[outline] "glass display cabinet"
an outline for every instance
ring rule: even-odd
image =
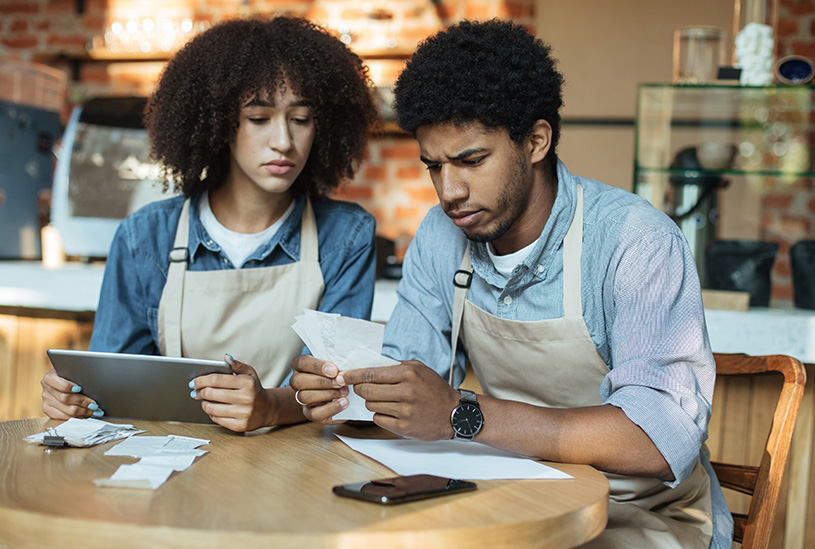
[[[703,282],[705,270],[704,248],[716,238],[761,238],[761,197],[780,186],[793,184],[802,177],[815,177],[814,155],[815,135],[815,88],[808,86],[769,86],[641,84],[638,89],[633,190],[670,215],[682,229],[692,247]]]

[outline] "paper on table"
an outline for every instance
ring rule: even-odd
[[[44,432],[28,436],[25,440],[31,443],[42,444],[46,435],[55,436],[61,436],[69,446],[78,447],[87,447],[129,437],[146,431],[135,429],[131,424],[115,424],[92,418],[70,418],[65,422]]]
[[[174,470],[173,466],[159,466],[139,463],[121,465],[113,475],[109,478],[99,479],[95,479],[93,483],[103,487],[114,487],[148,489],[155,489],[162,485],[167,480]]]
[[[525,458],[516,454],[473,442],[452,440],[425,442],[406,439],[387,440],[359,439],[335,435],[351,448],[381,463],[399,475],[428,474],[449,478],[473,480],[514,479],[572,479],[570,475],[536,461]]]
[[[380,354],[384,336],[384,325],[363,320],[306,309],[303,314],[295,317],[296,322],[292,327],[312,353],[315,358],[333,362],[342,371],[352,369],[395,365],[399,363]],[[372,421],[373,413],[367,410],[363,399],[356,394],[351,387],[348,397],[349,407],[333,417],[335,419]]]
[[[162,455],[188,455],[199,456],[204,455],[208,451],[195,449],[199,446],[210,443],[209,440],[172,435],[168,436],[142,436],[132,437],[114,446],[105,452],[105,455],[116,456],[144,457]]]

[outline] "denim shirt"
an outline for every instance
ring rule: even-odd
[[[115,234],[107,261],[89,350],[158,355],[158,308],[168,273],[169,253],[173,245],[184,197],[175,197],[146,205],[123,221]],[[375,273],[374,218],[358,205],[329,199],[312,200],[318,234],[320,264],[325,287],[318,310],[369,320],[373,297]],[[243,268],[256,268],[289,264],[299,260],[300,250],[301,219],[306,197],[296,198],[294,210],[275,235],[248,258]],[[197,196],[190,201],[189,271],[209,271],[235,268],[216,242],[207,233],[200,221]],[[271,341],[258,343],[273,345]]]
[[[712,480],[714,526],[713,547],[730,547],[732,524],[723,495],[701,447],[706,438],[716,373],[707,333],[696,266],[684,236],[673,221],[643,199],[628,192],[573,175],[559,161],[557,194],[549,219],[528,257],[505,280],[490,260],[485,243],[470,242],[437,205],[425,217],[406,254],[396,307],[386,327],[383,354],[398,360],[416,359],[433,368],[447,380],[450,366],[454,274],[468,245],[474,274],[467,298],[475,305],[497,317],[519,321],[533,321],[563,317],[563,241],[576,208],[576,183],[584,187],[584,207],[581,294],[585,323],[599,354],[610,370],[598,390],[603,402],[617,407],[646,432],[667,461],[676,479],[667,486],[675,486],[686,479],[699,458]],[[455,364],[455,383],[463,380],[466,352],[459,344]],[[529,376],[534,375],[534,364],[529,365]]]

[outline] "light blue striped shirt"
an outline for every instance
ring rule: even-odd
[[[576,206],[576,182],[584,187],[584,216],[581,290],[584,318],[593,341],[609,372],[598,390],[603,402],[620,408],[647,433],[667,461],[677,480],[666,485],[673,488],[687,478],[699,457],[711,477],[714,512],[714,535],[712,547],[730,547],[732,529],[730,513],[701,446],[706,438],[716,371],[707,334],[696,265],[684,236],[672,220],[643,199],[629,192],[574,175],[558,162],[558,193],[550,216],[530,255],[514,269],[508,281],[495,270],[484,243],[469,243],[474,276],[468,299],[487,312],[505,319],[531,321],[563,317],[563,242]],[[425,217],[406,254],[396,307],[386,327],[383,354],[399,360],[420,360],[446,378],[451,360],[451,320],[454,288],[452,281],[469,241],[437,205]],[[458,384],[463,378],[466,353],[459,344],[454,376]]]

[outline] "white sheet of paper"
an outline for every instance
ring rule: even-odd
[[[117,470],[110,478],[102,479],[95,479],[94,483],[102,487],[114,487],[148,489],[155,489],[162,485],[167,480],[174,470],[173,466],[161,466],[139,463],[121,465]]]
[[[373,350],[363,347],[356,347],[349,355],[343,364],[338,364],[339,369],[342,371],[355,369],[388,366],[400,364],[399,362],[384,356]],[[349,420],[372,421],[374,414],[366,408],[364,399],[355,393],[352,386],[348,396],[349,406],[344,410],[339,413],[334,415],[332,419],[341,420]]]
[[[26,441],[38,444],[42,443],[46,435],[62,436],[70,446],[79,447],[87,447],[115,440],[119,440],[145,431],[136,429],[130,424],[115,424],[92,418],[70,418],[65,422],[45,432],[39,433],[26,437]]]
[[[209,443],[209,440],[172,435],[167,436],[138,436],[129,438],[106,451],[104,455],[119,456],[146,457],[160,455],[189,455],[196,456],[204,455],[208,451],[195,449],[199,446]]]
[[[536,461],[515,454],[473,442],[451,440],[424,442],[407,439],[388,440],[358,439],[335,435],[351,448],[381,463],[399,475],[428,474],[449,478],[473,480],[516,479],[572,479],[570,475]]]

